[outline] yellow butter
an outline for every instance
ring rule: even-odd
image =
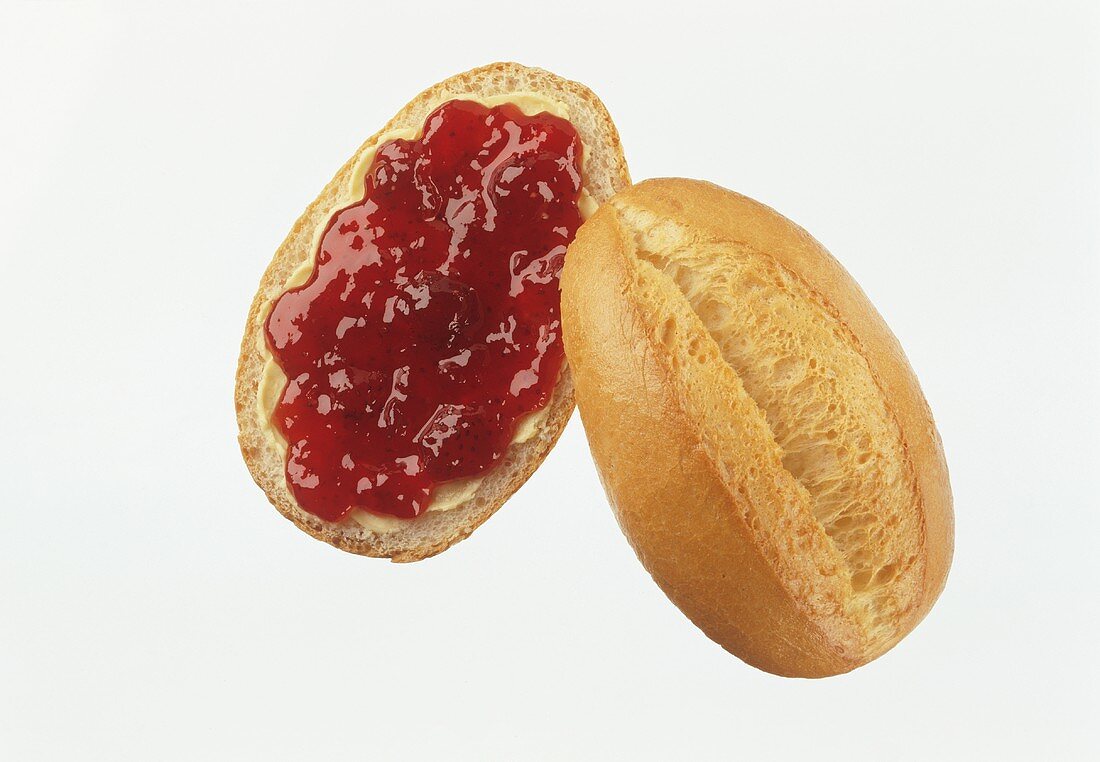
[[[404,128],[386,132],[371,146],[363,151],[342,194],[314,233],[308,257],[289,275],[279,294],[307,283],[314,269],[316,254],[329,220],[339,210],[362,199],[364,178],[372,163],[378,146],[398,139],[411,140],[419,137],[419,129]],[[265,435],[285,461],[287,443],[270,419],[288,379],[268,349],[261,330],[259,336],[260,350],[265,360],[256,399],[256,414]],[[513,103],[527,116],[545,112],[569,120],[568,108],[564,104],[534,92],[517,92],[484,98],[463,94],[447,94],[440,98],[440,103],[456,99],[471,100],[490,108],[506,103]],[[451,510],[467,503],[475,496],[482,479],[474,478],[445,483],[437,488],[427,511]],[[378,515],[357,508],[348,519],[371,531],[382,533],[394,531],[408,524],[409,519]],[[517,425],[512,444],[524,443],[536,435],[548,411],[544,407],[524,417]],[[583,187],[577,206],[583,219],[587,219],[599,205]],[[260,313],[261,325],[265,321],[274,299]],[[585,146],[581,168],[588,152]]]

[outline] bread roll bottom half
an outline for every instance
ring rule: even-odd
[[[752,666],[786,676],[819,677],[850,671],[888,651],[925,616],[943,588],[953,551],[953,513],[946,463],[931,413],[900,345],[859,286],[829,253],[806,232],[767,206],[705,182],[657,178],[620,191],[587,221],[568,250],[562,281],[563,331],[580,412],[597,468],[621,528],[647,570],[672,601],[708,636]]]
[[[576,202],[582,214],[631,182],[617,130],[602,102],[585,86],[540,69],[504,61],[457,74],[418,94],[350,157],[293,226],[262,277],[247,318],[236,377],[235,400],[241,450],[251,475],[280,513],[310,535],[349,552],[407,562],[428,558],[464,539],[493,514],[534,472],[558,439],[573,411],[572,385],[566,364],[558,374],[549,400],[516,422],[508,421],[514,437],[489,468],[476,474],[472,469],[441,482],[422,512],[410,519],[399,511],[370,512],[380,499],[349,507],[344,494],[331,499],[322,514],[299,504],[288,476],[292,444],[274,420],[275,407],[291,387],[285,369],[275,359],[265,331],[276,302],[317,275],[322,242],[339,214],[366,200],[365,177],[379,152],[397,142],[423,139],[430,116],[447,103],[466,100],[487,108],[508,105],[528,117],[541,113],[568,122],[582,146],[581,193]],[[438,247],[443,227],[455,234],[444,254],[480,259],[500,277],[544,252],[532,229],[517,212],[496,217],[498,201],[514,191],[504,185],[528,183],[522,167],[545,161],[534,149],[542,140],[522,141],[511,132],[480,146],[464,143],[462,158],[436,161],[436,172],[455,171],[454,186],[425,195],[421,210],[410,216],[436,232],[431,246],[409,226],[407,245],[386,245],[385,260],[392,265],[401,257],[400,281],[370,284],[376,276],[357,271],[382,261],[373,226],[365,244],[357,220],[349,220],[347,233],[357,236],[346,247],[362,255],[348,258],[347,287],[339,299],[350,304],[311,308],[322,317],[306,319],[310,311],[284,317],[284,324],[309,333],[314,344],[350,335],[339,352],[333,343],[332,364],[324,363],[328,390],[318,385],[317,416],[332,416],[327,439],[320,424],[296,444],[306,451],[315,442],[350,474],[359,465],[366,484],[382,485],[376,474],[393,460],[371,461],[375,453],[364,452],[358,464],[346,442],[360,444],[370,437],[383,444],[418,431],[432,437],[459,432],[457,417],[433,429],[434,419],[412,418],[394,427],[359,397],[347,408],[333,402],[327,390],[348,391],[355,382],[369,387],[371,375],[392,373],[393,399],[404,401],[409,395],[408,372],[380,364],[364,350],[382,342],[397,355],[410,348],[410,330],[425,329],[422,345],[430,346],[446,328],[445,310],[461,304],[455,323],[480,324],[485,294],[438,267],[427,267],[417,252]],[[515,233],[514,260],[493,259],[484,245],[459,246],[479,211],[492,208],[492,229]],[[377,303],[401,304],[392,315],[418,313],[390,333],[385,316],[363,314],[376,292],[401,287],[378,298]],[[464,368],[473,352],[486,349],[470,330],[445,361]],[[466,166],[485,178],[484,193],[466,196],[461,174]],[[556,263],[511,274],[523,292],[523,277],[557,278]],[[411,458],[409,469],[432,447],[424,441],[392,454]],[[416,182],[435,188],[430,162],[416,162]],[[463,401],[454,390],[440,390],[438,411],[448,409]],[[499,382],[506,366],[489,362],[483,380]],[[431,286],[445,295],[429,309]],[[554,191],[544,182],[537,183],[547,202]],[[338,318],[334,331],[325,327],[325,316]],[[334,521],[331,517],[350,507],[351,512]],[[355,362],[339,355],[349,347]],[[543,311],[535,319],[557,320]],[[472,140],[476,130],[457,141]]]

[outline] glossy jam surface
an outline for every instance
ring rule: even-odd
[[[271,420],[287,441],[286,479],[300,507],[330,522],[342,519],[355,508],[411,519],[426,509],[438,484],[481,474],[501,460],[522,418],[548,403],[563,361],[559,316],[559,278],[566,250],[582,220],[580,210],[582,145],[570,122],[546,113],[528,117],[511,103],[491,108],[472,102],[451,100],[430,115],[418,140],[395,140],[380,146],[365,178],[363,200],[334,214],[320,243],[313,274],[306,283],[279,296],[266,322],[266,344],[288,379]]]

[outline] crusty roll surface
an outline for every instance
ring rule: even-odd
[[[472,498],[451,510],[431,511],[407,521],[396,531],[378,532],[349,520],[329,523],[299,508],[285,482],[283,455],[266,434],[256,404],[264,363],[263,322],[273,301],[281,294],[291,273],[313,256],[314,237],[319,225],[325,224],[337,206],[357,164],[365,153],[376,148],[382,135],[403,128],[420,128],[427,116],[443,102],[464,97],[483,98],[519,93],[536,93],[567,106],[569,118],[585,147],[583,187],[596,202],[602,202],[630,182],[617,131],[603,104],[588,87],[542,70],[511,63],[497,63],[458,74],[423,91],[359,148],[299,218],[276,253],[263,276],[249,312],[237,370],[235,396],[241,451],[254,479],[280,513],[313,536],[349,552],[401,561],[417,561],[440,552],[466,537],[500,507],[534,472],[558,439],[574,408],[572,381],[566,364],[538,431],[527,441],[513,443],[502,461],[484,476]]]
[[[946,463],[931,414],[901,347],[858,285],[826,250],[802,229],[766,206],[708,183],[681,179],[645,180],[613,197],[582,227],[568,253],[562,280],[564,337],[581,415],[598,470],[621,527],[646,569],[674,603],[712,639],[753,666],[785,676],[819,677],[845,672],[872,660],[893,646],[925,616],[943,588],[953,549],[953,515]]]

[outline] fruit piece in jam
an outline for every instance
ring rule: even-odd
[[[521,419],[549,402],[563,361],[559,311],[559,278],[566,250],[581,222],[582,144],[570,122],[545,112],[529,117],[510,102],[493,107],[456,99],[440,106],[426,119],[421,137],[381,144],[365,176],[363,199],[333,215],[321,239],[312,276],[302,285],[288,290],[275,301],[264,328],[267,346],[288,379],[271,419],[287,442],[286,480],[299,506],[326,521],[340,521],[356,508],[409,519],[427,510],[439,483],[480,476],[502,459]]]

